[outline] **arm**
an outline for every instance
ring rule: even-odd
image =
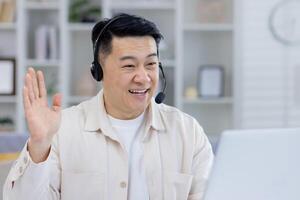
[[[191,190],[189,195],[188,200],[199,200],[203,199],[204,193],[206,188],[207,182],[209,175],[213,162],[214,155],[213,154],[211,145],[201,126],[195,120],[194,127],[195,140],[194,147],[194,154],[193,158],[192,171],[194,178],[193,178]]]
[[[39,200],[43,199],[48,200],[60,200],[60,176],[61,172],[59,162],[57,149],[56,144],[56,136],[51,147],[49,155],[44,162],[36,163],[33,162],[27,149],[28,143],[25,146],[19,157],[11,169],[5,183],[3,190],[3,200],[29,200]]]
[[[58,155],[56,150],[55,141],[52,146],[53,139],[59,128],[61,119],[61,95],[57,94],[53,96],[53,102],[51,107],[48,106],[47,95],[43,73],[38,70],[37,74],[33,68],[29,68],[25,78],[25,85],[23,89],[23,97],[24,111],[30,135],[29,139],[19,158],[11,169],[4,188],[4,199],[59,199],[58,195],[59,177],[60,178],[58,164]]]

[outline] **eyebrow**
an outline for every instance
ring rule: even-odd
[[[136,60],[136,57],[132,56],[124,56],[120,58],[120,62],[121,61],[129,59]],[[152,53],[150,54],[145,58],[147,58],[157,56],[157,53]]]

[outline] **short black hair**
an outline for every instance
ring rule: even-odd
[[[98,56],[99,52],[106,56],[110,54],[112,50],[112,42],[113,36],[121,37],[134,36],[152,36],[156,43],[157,49],[158,51],[159,44],[163,36],[160,32],[156,25],[152,22],[140,16],[122,13],[116,15],[110,19],[106,18],[100,21],[96,24],[92,30],[92,34],[91,38],[96,56],[96,62],[98,62]],[[117,17],[118,19],[111,23],[102,34],[101,31],[109,22]],[[98,38],[100,33],[101,33],[101,38],[97,42],[97,44],[95,44]]]

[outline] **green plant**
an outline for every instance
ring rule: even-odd
[[[69,21],[72,22],[93,22],[97,20],[101,15],[101,9],[98,7],[91,5],[89,1],[87,0],[74,0],[70,7],[69,17]]]
[[[0,125],[13,125],[14,124],[12,119],[9,117],[3,117],[1,118],[0,119]]]

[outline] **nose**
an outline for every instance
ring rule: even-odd
[[[138,83],[146,83],[151,81],[150,75],[144,67],[145,66],[140,66],[136,71],[136,73],[134,77],[134,81]]]

